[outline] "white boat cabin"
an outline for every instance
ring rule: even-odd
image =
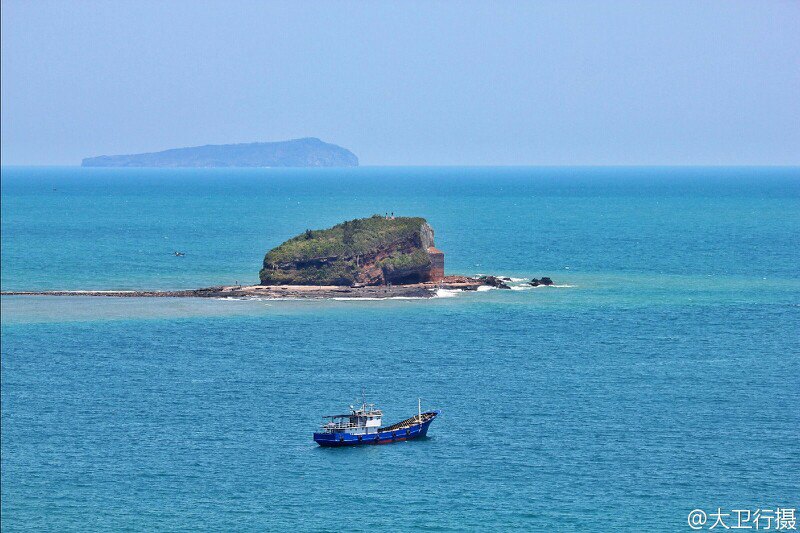
[[[368,404],[364,403],[357,409],[351,406],[351,414],[332,415],[323,417],[325,419],[329,419],[330,421],[322,425],[322,431],[326,433],[346,433],[354,435],[376,434],[381,426],[382,414],[381,410],[375,409],[374,404]]]

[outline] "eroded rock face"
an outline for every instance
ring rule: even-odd
[[[309,230],[285,242],[266,254],[260,276],[262,285],[373,285],[418,283],[430,280],[432,263],[428,248],[433,248],[434,238],[433,228],[423,219],[416,217],[399,217],[393,218],[376,215],[370,218],[351,220],[324,230]]]
[[[434,247],[434,232],[432,227],[425,221],[420,228],[420,242],[422,249],[426,250],[431,247]]]

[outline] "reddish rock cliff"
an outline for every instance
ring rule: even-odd
[[[372,285],[416,283],[441,280],[444,276],[444,254],[434,248],[433,230],[424,219],[416,217],[385,217],[377,215],[369,218],[348,221],[325,230],[310,230],[282,244],[267,254],[260,274],[262,285],[288,284],[299,285]]]

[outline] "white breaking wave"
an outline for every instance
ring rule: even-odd
[[[529,280],[529,278],[523,278],[515,277],[504,275],[496,275],[494,276],[502,281],[519,283],[518,282],[530,281]]]
[[[493,290],[497,289],[496,288],[488,285],[482,285],[477,288],[478,293],[479,292],[483,292]]]
[[[459,293],[464,292],[459,289],[438,289],[436,292],[436,297],[441,298],[456,297]]]

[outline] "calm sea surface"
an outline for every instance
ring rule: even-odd
[[[185,299],[2,298],[2,523],[4,531],[223,530],[505,530],[682,531],[690,510],[800,507],[800,169],[626,168],[376,168],[305,170],[168,170],[162,169],[2,168],[2,290],[191,288],[226,283],[254,283],[265,251],[303,230],[382,212],[427,217],[451,273],[552,277],[560,287],[456,294],[430,300],[344,301],[248,301]],[[391,423],[415,413],[418,396],[425,407],[443,409],[426,440],[359,449],[320,449],[310,438],[322,415],[345,410],[364,387]]]

